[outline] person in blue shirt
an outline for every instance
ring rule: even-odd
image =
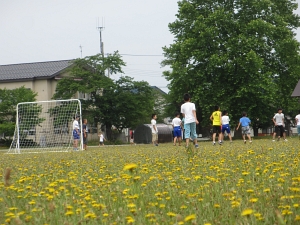
[[[242,134],[244,142],[245,145],[246,143],[246,134],[249,140],[249,143],[253,143],[252,142],[250,134],[250,128],[251,120],[247,117],[247,113],[245,112],[243,112],[242,115],[244,117],[240,118],[240,120],[238,126],[236,129],[237,131],[241,125],[242,129]]]

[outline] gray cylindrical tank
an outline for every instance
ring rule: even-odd
[[[152,137],[151,124],[142,124],[137,127],[134,132],[134,142],[137,143],[142,143],[147,144],[152,143]],[[172,134],[172,128],[165,124],[157,124],[158,134],[158,143],[165,143],[172,142],[173,137]]]

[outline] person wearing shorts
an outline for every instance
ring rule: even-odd
[[[242,115],[244,117],[240,118],[240,120],[238,126],[236,129],[237,131],[241,125],[242,129],[242,135],[244,143],[245,145],[246,143],[246,136],[248,137],[249,141],[249,143],[253,143],[252,142],[250,134],[250,128],[251,120],[247,117],[247,113],[245,112],[243,112]]]
[[[228,113],[225,109],[222,114],[223,115],[222,118],[222,139],[223,137],[222,141],[223,143],[224,138],[225,130],[226,132],[227,133],[230,140],[230,143],[232,143],[232,139],[230,131],[230,127],[229,123],[230,119],[229,118]]]
[[[104,140],[106,140],[103,135],[101,131],[98,136],[99,136],[99,147],[102,146],[104,146]]]
[[[275,131],[273,135],[273,140],[271,141],[275,141],[276,133],[278,136],[278,141],[279,141],[281,136],[283,136],[285,142],[286,140],[287,142],[286,135],[284,127],[284,114],[282,113],[282,109],[280,108],[278,108],[278,113],[276,113],[272,119],[274,123],[275,127]]]
[[[190,137],[193,142],[194,142],[195,146],[195,148],[198,148],[196,128],[196,124],[199,124],[196,114],[196,109],[195,104],[191,102],[191,98],[189,94],[187,93],[185,94],[184,95],[184,99],[185,103],[181,105],[181,112],[184,118],[184,126],[185,132],[186,148],[189,146]]]
[[[78,141],[80,138],[79,123],[78,124],[79,118],[79,116],[76,116],[73,122],[73,150],[78,151]]]
[[[176,143],[178,139],[178,145],[181,146],[182,127],[182,122],[180,118],[180,113],[177,113],[176,112],[175,117],[172,121],[173,132],[174,136],[174,146],[176,146]]]
[[[222,131],[221,133],[222,127],[222,123],[221,125],[222,118],[222,114],[219,106],[215,106],[214,108],[215,110],[210,117],[210,119],[213,123],[213,145],[217,144],[215,142],[216,134],[218,134],[218,142],[221,146],[222,142]]]

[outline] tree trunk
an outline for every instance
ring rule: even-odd
[[[105,125],[106,127],[106,132],[107,140],[112,140],[113,139],[112,132],[112,128],[111,130],[112,125],[111,124],[107,124]]]
[[[258,127],[253,127],[253,133],[255,137],[258,136]]]

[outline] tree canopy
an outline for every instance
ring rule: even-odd
[[[170,96],[177,108],[182,99],[183,94],[187,92],[192,95],[192,101],[198,105],[203,116],[202,125],[210,124],[209,117],[215,104],[229,111],[232,120],[238,121],[242,111],[247,111],[256,126],[268,126],[277,107],[282,107],[287,112],[295,109],[298,100],[290,98],[296,82],[300,79],[299,60],[299,43],[295,38],[295,30],[300,24],[299,16],[293,13],[298,4],[291,0],[254,0],[250,1],[240,0],[183,0],[178,2],[179,9],[176,20],[169,24],[170,31],[175,37],[174,43],[167,47],[163,47],[165,59],[161,64],[170,66],[172,70],[163,72],[169,82]]]
[[[37,95],[37,93],[33,92],[33,91],[22,86],[22,87],[10,90],[6,89],[0,89],[0,134],[4,133],[6,137],[7,136],[13,136],[15,127],[16,117],[16,108],[18,103],[25,102],[34,102]]]
[[[77,92],[87,93],[91,97],[88,99],[82,100],[83,112],[84,117],[91,118],[90,122],[100,122],[106,126],[107,134],[110,139],[111,136],[111,128],[113,124],[120,132],[124,128],[134,127],[139,124],[147,121],[150,117],[153,109],[154,101],[152,89],[147,82],[141,81],[134,81],[132,77],[122,76],[117,80],[113,80],[105,76],[104,75],[106,70],[110,70],[110,74],[123,73],[122,68],[125,64],[117,51],[115,53],[103,58],[102,55],[89,56],[82,59],[76,59],[70,71],[70,75],[58,81],[55,95],[53,97],[54,99],[61,98],[65,99],[70,98]]]

